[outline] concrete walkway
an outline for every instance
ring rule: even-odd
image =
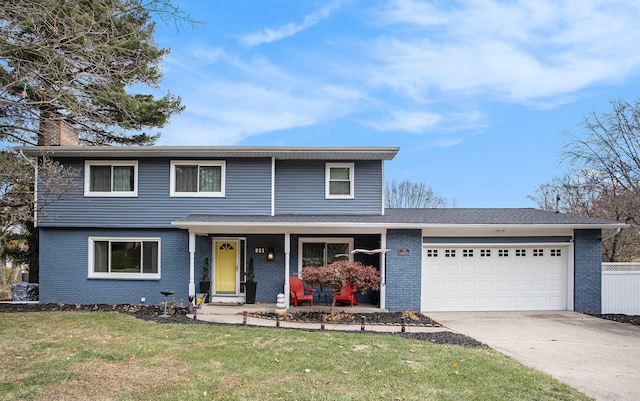
[[[439,312],[427,313],[428,316],[455,331],[478,340],[526,365],[546,373],[598,400],[640,400],[640,327],[606,320],[574,312],[562,311],[552,312]]]
[[[209,322],[242,325],[244,320],[243,311],[252,312],[273,312],[276,304],[236,305],[225,305],[205,304],[197,312],[197,319]],[[280,320],[280,328],[292,328],[306,330],[321,330],[321,323],[293,322]],[[365,322],[364,331],[386,333],[401,332],[401,325],[376,325]],[[369,306],[356,306],[352,307],[337,307],[333,310],[339,312],[343,311],[356,314],[361,313],[384,312],[380,308]],[[352,331],[362,331],[362,324],[345,324],[325,322],[325,330]],[[246,324],[250,326],[271,327],[276,327],[277,321],[248,316]],[[404,331],[408,333],[450,331],[445,327],[435,327],[413,326],[407,325]],[[320,305],[311,307],[291,307],[288,311],[307,311],[324,312],[328,314],[330,310],[329,306]]]

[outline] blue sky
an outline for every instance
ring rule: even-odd
[[[400,153],[386,165],[386,179],[423,181],[457,207],[535,207],[527,198],[540,185],[565,172],[566,166],[560,163],[560,148],[569,138],[561,133],[582,134],[581,123],[589,112],[609,112],[611,99],[633,100],[640,95],[640,2],[624,0],[524,0],[520,1],[490,0],[247,0],[185,1],[177,3],[201,24],[194,28],[157,25],[157,44],[172,49],[162,64],[164,76],[159,93],[169,91],[182,97],[186,110],[163,129],[159,145],[400,146]]]

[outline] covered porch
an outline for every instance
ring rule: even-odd
[[[382,281],[379,292],[356,295],[360,307],[372,309],[376,311],[385,310],[385,276],[386,264],[384,252],[374,253],[365,251],[376,249],[384,249],[386,245],[386,229],[372,224],[354,224],[350,222],[327,222],[325,216],[235,216],[191,215],[182,220],[171,222],[174,227],[188,231],[189,271],[189,296],[200,292],[200,279],[203,274],[203,261],[207,260],[210,276],[210,302],[219,307],[227,303],[230,308],[239,305],[255,307],[265,304],[274,304],[279,293],[284,293],[287,306],[289,303],[289,277],[298,275],[302,267],[328,264],[340,258],[346,258],[373,266],[380,272]],[[254,274],[257,289],[255,298],[256,306],[247,305],[246,282],[251,270]],[[317,290],[314,296],[314,308],[321,310],[328,308],[331,301],[330,292]]]

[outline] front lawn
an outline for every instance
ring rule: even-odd
[[[590,399],[575,390],[490,349],[438,345],[427,342],[371,333],[310,332],[283,329],[208,325],[162,324],[138,320],[125,314],[102,312],[32,312],[28,313],[0,313],[0,400],[336,400],[585,400]]]

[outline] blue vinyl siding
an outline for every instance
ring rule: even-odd
[[[277,162],[276,167],[275,204],[276,214],[334,214],[359,214],[381,214],[382,206],[382,161],[355,161],[354,190],[354,199],[325,199],[325,162],[313,160],[304,161],[296,160],[282,160]]]
[[[226,161],[226,186],[225,197],[216,198],[208,197],[170,197],[170,159],[139,159],[138,176],[138,197],[83,197],[84,179],[84,160],[62,160],[63,164],[78,168],[77,187],[60,201],[55,202],[46,207],[46,213],[39,215],[40,226],[75,227],[147,227],[166,228],[171,227],[170,222],[190,214],[238,214],[269,215],[271,211],[271,159],[230,159]]]

